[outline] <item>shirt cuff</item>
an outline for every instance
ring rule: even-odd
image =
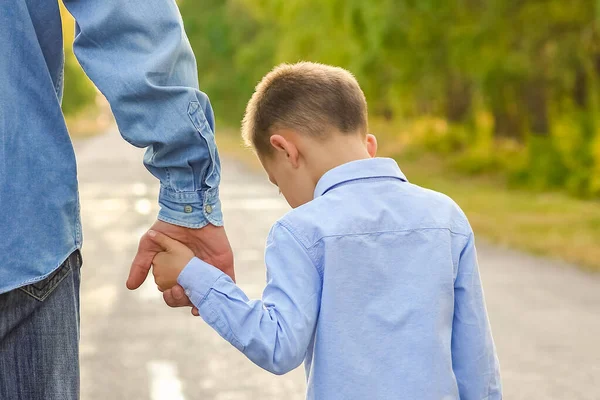
[[[203,191],[177,192],[162,186],[161,187],[159,197],[160,210],[158,216],[159,220],[172,224],[189,228],[201,228],[209,224],[219,226],[223,226],[223,219],[221,209],[221,205],[218,194],[218,189],[211,189]]]
[[[185,293],[194,305],[199,308],[209,292],[213,287],[217,280],[227,275],[215,267],[195,257],[193,257],[179,275],[178,278],[178,283],[184,288]]]

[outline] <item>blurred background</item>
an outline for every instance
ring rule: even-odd
[[[600,0],[215,0],[178,0],[183,20],[197,59],[200,89],[209,95],[217,118],[217,142],[224,161],[223,201],[241,286],[256,298],[264,285],[261,245],[270,224],[287,209],[259,173],[251,172],[255,157],[240,144],[239,127],[245,106],[260,78],[278,63],[310,60],[341,66],[355,74],[368,99],[371,132],[378,136],[381,156],[395,157],[411,182],[449,194],[465,211],[480,241],[482,273],[508,399],[599,399],[600,355],[597,339],[600,334],[600,196]],[[78,151],[88,266],[93,267],[106,256],[106,245],[123,251],[111,263],[127,264],[136,247],[130,232],[143,233],[156,214],[154,180],[141,168],[141,155],[119,139],[101,139],[103,133],[115,131],[108,106],[82,72],[71,50],[74,28],[72,18],[63,10],[66,56],[64,111]],[[181,397],[160,394],[160,378],[157,398],[209,398],[230,399],[303,398],[302,373],[277,381],[261,374],[206,329],[197,339],[208,340],[220,357],[231,357],[236,362],[214,366],[215,354],[205,355],[211,367],[202,375],[181,378],[190,391]],[[84,333],[82,337],[84,374],[83,398],[96,398],[114,382],[92,383],[107,364],[94,350],[104,333]],[[114,149],[132,176],[126,179],[116,171],[112,178],[124,180],[121,193],[99,175],[98,147]],[[94,314],[95,303],[106,296],[92,291],[92,282],[124,282],[125,270],[113,278],[84,268],[84,302]],[[150,376],[165,376],[167,388],[179,362],[149,360]],[[135,210],[141,219],[126,228],[127,237],[116,214]],[[144,322],[131,311],[126,318],[132,331],[138,331]],[[189,325],[164,314],[170,328],[186,330]],[[117,363],[112,370],[134,374],[135,364]],[[102,316],[83,313],[82,326],[92,326]],[[159,302],[148,309],[146,316],[154,318]],[[185,351],[174,345],[168,348],[187,358]],[[152,290],[144,292],[140,301],[150,299]],[[134,392],[122,398],[147,398]],[[104,238],[104,249],[93,244]],[[119,387],[118,393],[128,393],[129,387]],[[112,316],[108,327],[120,323]],[[105,169],[116,161],[105,159]],[[231,373],[238,378],[223,381]]]
[[[475,230],[496,242],[571,261],[591,269],[600,270],[600,42],[600,0],[463,0],[449,1],[433,0],[406,1],[318,0],[259,1],[247,0],[204,0],[201,5],[191,0],[180,0],[180,8],[191,44],[197,57],[201,89],[210,96],[218,121],[217,140],[223,152],[239,150],[238,129],[245,105],[259,79],[277,63],[310,60],[342,66],[355,74],[368,98],[371,130],[381,140],[381,155],[396,157],[412,181],[450,194],[467,210]],[[94,118],[98,103],[96,92],[81,70],[69,48],[73,37],[73,22],[65,12],[66,69],[64,107],[74,134],[94,133],[96,126],[80,122]]]

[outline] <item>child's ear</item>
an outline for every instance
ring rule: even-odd
[[[373,159],[376,155],[377,151],[378,144],[377,146],[377,141],[376,137],[372,134],[367,134],[366,139],[367,152]]]
[[[292,165],[295,169],[298,165],[299,153],[297,147],[292,142],[285,139],[282,135],[275,134],[270,137],[270,144],[279,154],[284,156]]]
[[[280,135],[274,134],[276,135],[271,135],[270,139],[270,143],[273,148],[274,148],[276,152],[286,152],[286,141],[284,137]]]

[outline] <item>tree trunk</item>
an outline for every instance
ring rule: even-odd
[[[514,139],[520,142],[523,142],[523,127],[522,118],[518,111],[521,108],[515,103],[520,100],[516,94],[517,83],[507,79],[498,82],[496,86],[491,93],[491,109],[494,119],[494,137],[499,138],[507,138]]]
[[[522,128],[518,116],[511,112],[503,105],[499,105],[492,108],[492,112],[494,119],[494,136],[497,138],[506,138],[515,139],[522,142]]]
[[[472,92],[470,83],[465,79],[459,75],[451,74],[447,77],[446,84],[446,117],[449,122],[456,122],[454,123],[464,122],[468,115],[471,107],[472,97]]]
[[[580,65],[576,68],[575,82],[573,92],[573,98],[577,106],[582,109],[586,108],[588,94],[587,77],[584,68]]]
[[[548,106],[548,98],[546,82],[543,78],[537,76],[537,78],[527,81],[524,86],[524,94],[523,92],[525,107],[528,114],[529,128],[533,134],[541,136],[547,136],[549,133]]]

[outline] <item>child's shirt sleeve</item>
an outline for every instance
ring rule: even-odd
[[[272,229],[268,237],[265,255],[267,271],[267,285],[263,293],[262,300],[249,300],[243,291],[226,275],[216,268],[196,258],[192,259],[179,276],[178,281],[192,302],[199,310],[200,316],[224,338],[241,351],[252,361],[264,369],[277,374],[283,374],[299,366],[305,357],[308,346],[315,329],[319,308],[321,289],[321,278],[307,250],[285,226],[278,223]]]
[[[476,399],[500,400],[502,396],[499,365],[488,319],[480,276],[472,231],[461,252],[454,287],[455,298],[452,337],[452,361],[461,399],[467,400]]]

